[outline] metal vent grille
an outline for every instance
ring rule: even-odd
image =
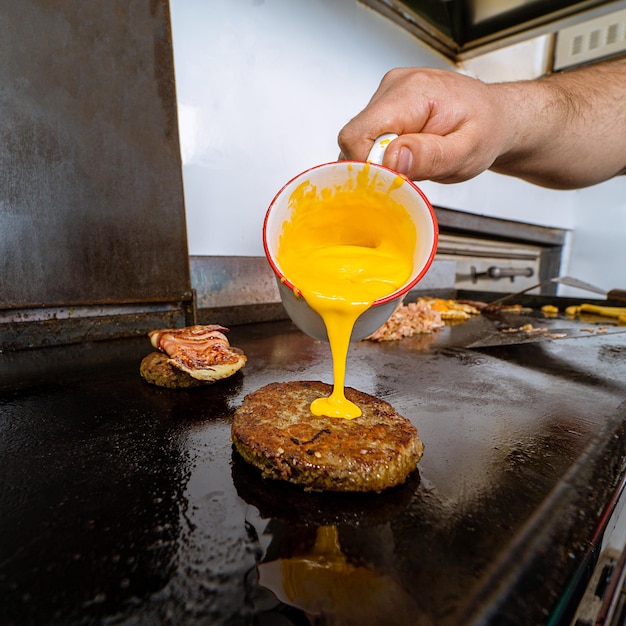
[[[559,70],[623,53],[626,54],[626,8],[585,22],[561,29],[557,34],[555,50],[554,69]]]

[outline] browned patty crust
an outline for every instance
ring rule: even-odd
[[[246,461],[260,469],[264,477],[284,480],[304,486],[306,490],[350,492],[380,491],[402,483],[416,469],[424,448],[416,429],[409,420],[396,413],[390,403],[348,387],[344,390],[346,397],[360,407],[363,413],[359,418],[349,419],[313,416],[309,408],[313,399],[331,394],[332,386],[321,382],[301,382],[271,383],[246,396],[242,404],[235,412],[231,435],[235,448]]]

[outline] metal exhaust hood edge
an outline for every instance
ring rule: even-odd
[[[556,37],[554,70],[626,54],[626,0],[592,0],[568,1],[516,0],[506,3],[480,0],[358,0],[363,4],[390,19],[428,45],[456,63],[460,61],[542,35],[552,34]]]

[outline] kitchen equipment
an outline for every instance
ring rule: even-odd
[[[154,328],[193,323],[195,313],[188,255],[169,7],[166,1],[138,4],[120,0],[90,3],[60,0],[51,5],[45,0],[2,4],[0,54],[2,78],[0,164],[0,351],[142,333]]]
[[[562,284],[602,295],[608,300],[622,301],[626,302],[626,290],[616,289],[607,290],[588,283],[573,277],[565,276],[552,279],[552,282]]]
[[[556,36],[554,70],[561,69],[624,53],[624,43],[621,37],[610,36],[622,26],[624,13],[622,0],[554,0],[547,2],[540,0],[516,0],[512,2],[495,2],[491,0],[474,0],[470,3],[459,0],[448,0],[444,2],[425,2],[421,0],[359,0],[368,6],[389,18],[458,64],[468,59],[526,40],[541,40],[543,35]]]
[[[511,300],[530,291],[551,283],[555,283],[562,284],[584,290],[603,295],[608,300],[622,301],[626,302],[626,290],[618,289],[612,289],[608,291],[599,287],[595,286],[573,277],[567,276],[560,276],[547,279],[517,292],[508,294],[502,297],[488,303],[488,308],[494,308],[506,301]]]
[[[266,255],[276,276],[281,299],[288,314],[300,329],[313,337],[323,340],[327,339],[326,329],[320,315],[310,308],[288,276],[284,275],[277,257],[278,246],[284,222],[290,219],[295,194],[302,192],[303,187],[320,196],[323,203],[323,194],[332,194],[338,190],[353,189],[364,180],[374,191],[388,193],[391,198],[406,209],[415,225],[418,234],[413,261],[413,272],[405,284],[388,296],[376,300],[356,321],[350,341],[362,339],[378,329],[392,314],[402,297],[420,281],[432,263],[437,247],[438,233],[436,217],[431,205],[421,190],[411,181],[380,164],[385,147],[395,135],[387,134],[378,138],[369,154],[367,163],[348,161],[333,162],[314,167],[300,174],[287,183],[274,198],[267,211],[263,228],[263,242]],[[378,235],[374,231],[372,239]]]
[[[587,324],[578,323],[567,326],[552,326],[544,320],[533,318],[534,324],[533,328],[527,330],[523,329],[524,323],[519,326],[501,330],[496,330],[467,345],[467,349],[508,346],[569,339],[583,339],[593,335],[610,335],[622,333],[626,333],[626,328],[618,328],[594,327]],[[527,318],[523,319],[528,323]]]
[[[371,572],[381,584],[358,598],[362,610],[373,606],[377,590],[391,591],[396,602],[376,623],[453,626],[568,625],[596,562],[624,473],[626,429],[626,333],[498,348],[480,353],[451,344],[452,334],[464,326],[451,326],[441,333],[385,344],[364,341],[352,344],[350,386],[385,399],[416,425],[427,447],[417,473],[404,486],[379,494],[318,494],[263,479],[234,453],[229,438],[233,411],[247,394],[274,380],[328,379],[332,376],[326,348],[285,321],[234,326],[228,337],[249,356],[242,374],[202,389],[175,391],[147,385],[139,375],[139,361],[152,349],[146,336],[3,353],[0,363],[0,623],[30,626],[45,624],[170,623],[182,626],[240,624],[310,624],[305,614],[261,584],[256,573],[275,562],[311,556],[320,527],[334,535],[354,577]],[[400,621],[410,608],[413,620]]]
[[[495,330],[491,333],[468,345],[467,348],[472,349],[499,346],[517,345],[570,338],[581,338],[583,336],[578,328],[561,328],[547,329],[544,327],[531,331],[517,330],[513,329],[509,332],[502,330]]]
[[[579,300],[572,298],[558,298],[554,296],[522,294],[516,295],[515,302],[519,307],[504,308],[496,307],[483,309],[482,314],[472,319],[457,330],[455,344],[471,349],[499,347],[588,338],[599,335],[610,335],[626,333],[626,325],[622,325],[617,317],[602,317],[594,313],[576,315],[570,314],[573,309],[580,310]],[[588,305],[590,311],[606,308],[594,303],[603,302],[592,299]],[[544,313],[542,307],[548,305],[559,311]],[[610,309],[626,311],[615,307]],[[486,293],[478,296],[490,296]]]

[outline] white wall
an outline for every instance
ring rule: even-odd
[[[384,73],[395,66],[425,66],[451,68],[449,62],[397,26],[355,0],[170,0],[171,8],[190,254],[195,255],[262,256],[261,227],[265,211],[277,190],[294,175],[314,164],[334,160],[338,152],[336,141],[338,129],[367,103]],[[427,182],[420,184],[434,205],[573,230],[563,271],[604,287],[626,286],[626,176],[580,192],[546,190],[515,179],[488,172],[471,181],[451,186]],[[511,68],[513,61],[508,57],[504,66]]]
[[[264,214],[275,193],[293,176],[314,164],[336,160],[339,151],[336,140],[339,129],[367,103],[385,72],[396,65],[426,65],[450,68],[448,60],[418,44],[415,39],[383,17],[354,0],[171,0],[171,10],[190,254],[262,256],[261,229]]]

